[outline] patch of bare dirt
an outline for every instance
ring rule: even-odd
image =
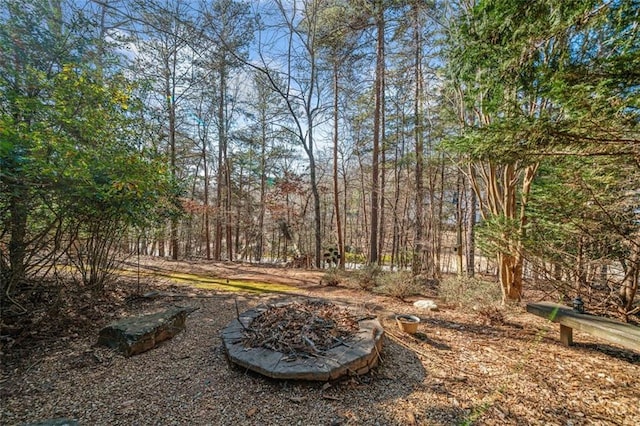
[[[145,277],[142,283],[131,277],[120,281],[97,300],[68,289],[54,314],[39,310],[32,325],[17,325],[25,328],[10,335],[2,331],[2,375],[0,379],[0,425],[14,425],[61,417],[76,419],[83,425],[415,425],[447,425],[469,423],[484,425],[640,425],[640,355],[575,331],[576,346],[568,348],[559,344],[557,327],[516,307],[501,311],[468,311],[443,305],[438,312],[420,311],[411,304],[350,288],[318,286],[322,272],[260,267],[244,264],[204,264],[188,262],[156,262],[147,258],[144,268],[207,274],[213,277],[243,278],[296,285],[302,294],[356,305],[376,312],[387,333],[379,367],[369,374],[327,384],[270,380],[227,363],[219,332],[236,317],[236,303],[241,312],[261,304],[287,301],[290,296],[219,293],[171,285],[167,280]],[[96,344],[99,329],[118,318],[176,305],[200,308],[188,317],[186,330],[155,349],[128,359]],[[394,314],[414,314],[422,319],[417,335],[401,334],[395,323]],[[155,290],[155,297],[137,297]]]

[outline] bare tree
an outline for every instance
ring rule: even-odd
[[[282,98],[293,122],[293,128],[286,128],[300,143],[306,153],[309,164],[309,177],[313,199],[315,247],[315,266],[320,267],[322,258],[321,203],[316,172],[315,141],[315,128],[318,122],[322,107],[322,97],[317,56],[318,42],[317,38],[318,28],[317,16],[319,0],[308,0],[288,2],[277,0],[276,4],[282,24],[279,29],[283,31],[286,38],[285,48],[279,59],[285,68],[286,72],[277,72],[272,65],[273,60],[265,54],[266,46],[261,40],[258,53],[262,65],[254,67],[265,75],[272,87]],[[272,52],[278,52],[277,47],[272,45]]]

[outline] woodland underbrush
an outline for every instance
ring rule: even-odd
[[[142,299],[137,295],[140,288],[135,282],[125,279],[114,281],[98,292],[80,286],[72,279],[34,279],[22,283],[20,292],[11,299],[5,298],[2,301],[0,321],[0,354],[5,360],[24,358],[27,353],[38,349],[42,342],[67,339],[85,332],[117,317],[125,311],[133,310]]]
[[[439,297],[447,304],[467,308],[478,309],[484,307],[497,307],[501,305],[502,297],[500,287],[496,282],[480,278],[474,278],[453,276],[443,279],[440,283],[438,290]]]
[[[367,265],[360,269],[351,271],[341,270],[337,268],[332,268],[325,273],[321,281],[324,285],[331,286],[343,285],[347,287],[362,289],[377,294],[385,295],[403,300],[412,296],[424,295],[434,289],[434,285],[437,285],[437,280],[426,280],[421,275],[415,276],[409,271],[404,270],[398,271],[384,271],[379,265]]]

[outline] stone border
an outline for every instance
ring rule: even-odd
[[[232,321],[227,327],[222,330],[222,339],[226,353],[231,362],[274,379],[282,379],[324,381],[334,380],[346,375],[364,375],[378,364],[384,334],[384,330],[377,319],[367,318],[359,321],[360,329],[350,341],[330,349],[321,355],[289,360],[286,354],[263,348],[247,348],[243,345],[244,329],[250,325],[253,320],[267,309],[263,308],[254,308],[240,314],[239,318]]]

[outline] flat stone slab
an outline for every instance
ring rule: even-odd
[[[346,375],[364,375],[377,365],[382,347],[384,332],[383,328],[377,319],[367,318],[358,321],[359,329],[355,335],[347,341],[320,354],[316,354],[303,357],[292,357],[291,355],[261,347],[255,348],[246,347],[243,343],[245,328],[248,328],[253,320],[267,310],[266,308],[254,308],[243,313],[222,330],[222,339],[226,353],[231,362],[271,378],[280,379],[323,381],[334,380]]]
[[[100,331],[98,344],[110,347],[117,350],[126,356],[132,356],[154,348],[161,342],[173,337],[185,328],[186,316],[196,309],[188,307],[174,307],[160,312],[122,319],[107,326]]]

